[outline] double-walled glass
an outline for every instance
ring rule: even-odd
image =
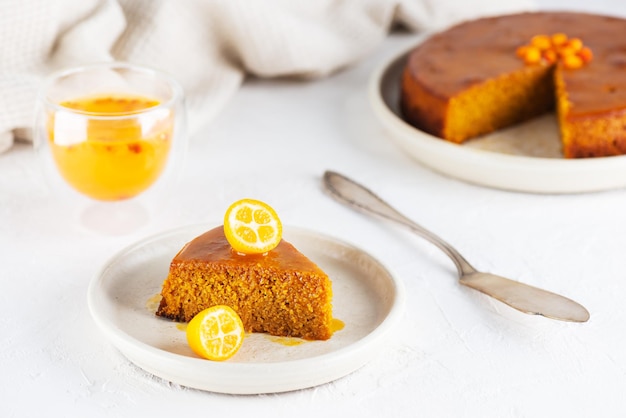
[[[97,202],[119,202],[146,196],[154,200],[166,192],[166,184],[172,184],[180,169],[186,148],[185,110],[182,88],[173,78],[155,70],[126,63],[112,62],[64,70],[51,75],[43,84],[38,98],[34,131],[35,147],[44,159],[46,176],[54,188],[68,188]]]

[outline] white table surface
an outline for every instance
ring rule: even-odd
[[[626,412],[626,311],[624,307],[626,263],[626,189],[578,195],[539,195],[488,189],[448,178],[418,165],[394,146],[370,110],[365,90],[371,72],[381,62],[415,40],[415,35],[392,35],[366,60],[329,78],[313,82],[281,81],[249,81],[215,120],[192,139],[190,155],[170,214],[138,231],[123,236],[102,236],[82,229],[65,203],[46,195],[38,182],[37,159],[28,145],[19,145],[0,157],[0,277],[0,417],[67,416],[109,417],[118,416],[244,416],[398,416],[455,417],[624,416]],[[358,245],[385,264],[405,285],[407,297],[406,311],[386,347],[368,364],[344,378],[313,388],[280,394],[240,396],[210,393],[174,385],[139,369],[122,356],[98,330],[89,314],[86,299],[87,286],[102,264],[122,248],[146,236],[179,225],[220,220],[229,203],[243,197],[255,197],[273,204],[286,224],[317,230]],[[573,324],[525,315],[458,284],[453,264],[433,246],[391,225],[363,216],[333,201],[322,192],[320,178],[325,169],[335,169],[369,186],[406,214],[451,242],[477,267],[566,295],[584,304],[592,314],[589,323]],[[618,1],[594,2],[591,10],[625,15],[625,7]],[[573,3],[552,1],[548,5],[564,7]]]

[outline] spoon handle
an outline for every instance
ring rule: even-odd
[[[406,217],[367,188],[340,174],[332,171],[325,171],[323,179],[326,189],[334,198],[350,206],[400,224],[410,229],[439,248],[452,259],[458,270],[459,276],[475,273],[476,271],[462,256],[459,252],[438,236]]]

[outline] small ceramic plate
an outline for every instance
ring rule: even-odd
[[[369,98],[375,113],[397,145],[420,163],[434,170],[458,179],[479,185],[508,190],[541,193],[576,193],[598,191],[626,186],[626,156],[579,159],[566,159],[562,157],[555,115],[550,114],[516,126],[457,145],[428,134],[410,125],[403,120],[399,106],[401,72],[412,48],[404,50],[382,65],[372,74],[369,86]]]
[[[333,316],[345,325],[326,341],[307,341],[295,338],[275,337],[264,334],[248,334],[239,352],[226,362],[214,362],[198,358],[188,347],[183,325],[155,316],[162,284],[167,274],[171,260],[185,243],[210,228],[206,224],[180,228],[145,239],[121,251],[110,260],[93,279],[88,289],[88,303],[93,319],[108,338],[128,359],[147,371],[164,379],[186,386],[209,391],[234,394],[256,394],[288,391],[310,387],[328,382],[349,374],[362,366],[381,351],[388,342],[386,336],[401,314],[403,295],[402,286],[383,265],[366,253],[348,244],[327,236],[298,228],[285,228],[284,238],[322,268],[331,277],[333,288]]]

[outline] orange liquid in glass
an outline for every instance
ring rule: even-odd
[[[74,189],[97,200],[112,201],[127,199],[135,196],[149,188],[158,178],[164,169],[171,146],[173,119],[172,112],[165,109],[157,115],[148,115],[146,120],[136,112],[157,106],[159,102],[150,98],[133,96],[99,96],[82,98],[61,103],[61,106],[87,113],[73,117],[86,119],[81,129],[72,131],[73,138],[61,138],[67,130],[62,129],[60,118],[53,114],[49,128],[49,135],[52,154],[61,175]],[[104,119],[97,116],[124,116],[117,119]]]

